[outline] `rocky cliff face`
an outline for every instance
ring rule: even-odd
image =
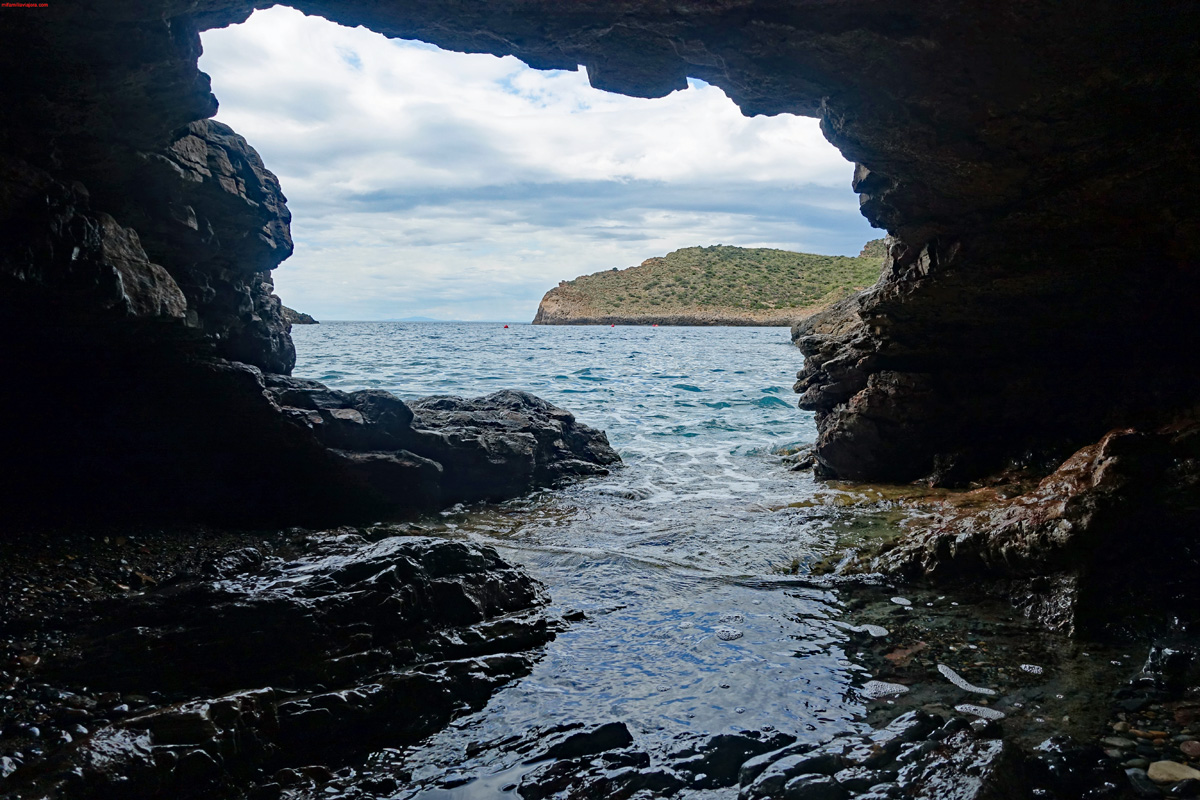
[[[319,321],[314,318],[309,314],[297,311],[283,305],[282,310],[282,316],[287,323],[294,325],[299,324],[303,325],[312,324],[319,324]]]
[[[506,1],[466,6],[415,0],[389,2],[298,0],[296,8],[340,22],[466,51],[513,54],[540,68],[586,66],[595,86],[639,96],[665,95],[693,75],[722,87],[748,113],[799,113],[820,117],[825,134],[856,164],[853,180],[867,218],[893,235],[885,277],[858,300],[857,324],[799,339],[808,359],[799,387],[820,421],[819,461],[826,473],[858,478],[966,480],[1009,458],[1054,461],[1118,425],[1147,424],[1196,398],[1198,329],[1190,321],[1199,296],[1200,217],[1184,188],[1197,177],[1200,112],[1191,100],[1200,72],[1191,44],[1200,9],[1180,1],[1144,8],[1047,1],[999,10],[988,4],[714,0],[685,7],[644,0],[602,0],[584,5]],[[148,341],[171,363],[216,355],[286,374],[293,355],[268,274],[288,252],[287,215],[277,184],[243,140],[208,118],[217,105],[196,65],[200,30],[244,20],[255,4],[233,0],[163,1],[5,10],[0,51],[6,113],[0,136],[4,181],[0,196],[5,316],[24,356],[11,370],[23,378],[79,366],[72,342],[107,342],[96,350],[137,374]],[[85,389],[86,381],[50,383],[63,408],[116,403]],[[33,400],[8,398],[9,420],[40,414]],[[97,380],[114,372],[96,363]]]

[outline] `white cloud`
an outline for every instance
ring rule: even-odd
[[[278,291],[288,304],[325,318],[373,318],[421,315],[468,319],[530,319],[542,294],[560,280],[614,266],[628,266],[677,247],[717,243],[850,253],[873,235],[849,188],[850,166],[820,134],[816,120],[787,116],[746,118],[719,89],[700,82],[658,100],[631,98],[592,89],[584,72],[536,71],[511,57],[450,53],[423,43],[387,39],[363,29],[346,29],[282,6],[255,13],[244,25],[206,32],[201,67],[211,75],[221,119],[247,138],[279,177],[292,210],[296,254],[274,273]]]

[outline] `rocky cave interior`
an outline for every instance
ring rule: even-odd
[[[300,0],[289,4],[307,14],[460,51],[516,56],[535,68],[586,69],[595,87],[636,96],[663,96],[695,77],[722,88],[746,113],[818,116],[825,134],[852,163],[863,214],[892,238],[879,284],[793,331],[806,360],[796,388],[820,425],[814,461],[818,475],[852,480],[985,487],[1016,471],[1041,481],[1030,491],[942,521],[871,564],[898,574],[957,580],[985,575],[1006,586],[1049,624],[1071,629],[1077,605],[1100,614],[1096,592],[1136,562],[1174,587],[1195,571],[1200,493],[1200,363],[1200,214],[1187,189],[1200,179],[1199,6],[1182,1],[1143,6],[1042,0],[1019,4],[853,0],[655,2],[640,0],[437,2],[433,0]],[[0,24],[5,117],[0,124],[0,319],[6,348],[2,504],[12,529],[120,521],[315,525],[369,520],[453,502],[509,496],[530,485],[601,468],[579,456],[556,461],[547,440],[519,478],[504,480],[452,432],[415,431],[412,409],[382,393],[340,393],[288,377],[296,357],[270,274],[292,251],[285,196],[248,141],[210,118],[218,105],[197,65],[202,30],[243,22],[259,3],[237,0],[119,0],[4,9]],[[603,464],[600,445],[580,432],[569,446]],[[1074,598],[1069,613],[1054,598],[1065,586]]]

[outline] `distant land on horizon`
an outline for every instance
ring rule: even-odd
[[[883,239],[869,241],[857,257],[818,255],[766,248],[744,248],[724,245],[684,248],[625,269],[614,268],[561,282],[544,295],[532,324],[616,324],[788,326],[877,281],[887,249]]]
[[[510,319],[478,320],[445,319],[420,316],[413,317],[366,319],[326,319],[326,323],[351,322],[429,322],[475,324],[507,324],[512,325],[519,324],[526,325],[531,323],[523,322],[514,322]]]
[[[282,314],[285,321],[290,324],[295,325],[319,324],[320,323],[309,314],[297,311],[286,306],[282,306]]]

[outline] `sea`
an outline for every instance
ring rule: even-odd
[[[571,411],[583,423],[604,430],[623,462],[609,474],[500,504],[450,509],[423,522],[430,533],[487,544],[537,577],[550,592],[550,615],[574,620],[546,647],[530,675],[499,691],[484,710],[464,718],[417,747],[373,761],[381,770],[390,757],[402,761],[417,788],[407,797],[464,798],[503,796],[526,768],[509,746],[558,725],[596,725],[623,721],[641,749],[661,757],[718,734],[779,731],[813,743],[865,728],[898,701],[871,695],[874,664],[848,613],[863,602],[809,575],[813,565],[850,545],[892,535],[910,510],[883,495],[826,485],[792,468],[785,455],[815,441],[814,415],[798,408],[792,386],[804,360],[785,328],[540,326],[494,323],[329,322],[292,330],[299,358],[294,373],[340,389],[383,388],[405,399],[434,395],[481,396],[504,388],[528,391]],[[928,613],[929,638],[969,640],[988,629],[992,652],[979,666],[1005,675],[1005,647],[1014,648],[1008,659],[1060,660],[1066,688],[1093,679],[1067,644],[1033,636],[1010,617],[986,623],[945,595],[914,595],[889,606],[892,590],[880,587],[884,614]],[[1042,724],[1049,713],[1030,703],[1031,725]],[[1041,652],[1026,652],[1036,637]],[[736,788],[711,795],[736,797]],[[876,657],[893,644],[874,646]],[[937,683],[928,692],[954,689]]]

